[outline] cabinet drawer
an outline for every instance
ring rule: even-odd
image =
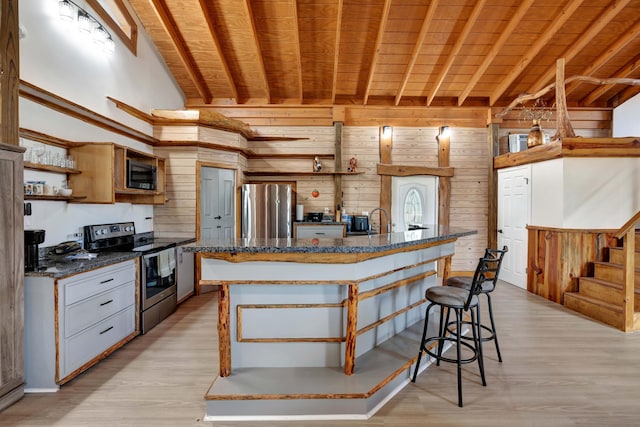
[[[65,307],[64,338],[68,337],[117,312],[135,303],[135,282],[132,281],[116,288]]]
[[[117,287],[124,284],[135,280],[135,273],[136,273],[134,261],[132,260],[78,275],[71,278],[60,281],[59,285],[64,286],[64,305],[70,305],[84,299]]]
[[[296,225],[296,238],[311,238],[315,237],[319,238],[323,237],[336,238],[343,238],[345,230],[345,225]]]
[[[107,349],[120,341],[135,331],[135,310],[134,306],[130,306],[87,329],[71,337],[64,340],[64,349],[61,353],[62,362],[60,369],[60,379],[64,378],[72,372],[101,354]]]

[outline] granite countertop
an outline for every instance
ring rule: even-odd
[[[66,255],[56,255],[50,254],[40,260],[40,269],[37,271],[25,271],[25,277],[42,277],[63,278],[72,275],[100,268],[139,257],[142,253],[131,251],[125,251],[121,252],[100,252],[97,257],[92,259],[66,259]],[[173,237],[154,238],[154,242],[179,245],[195,242],[195,238]]]
[[[345,238],[281,239],[233,239],[200,241],[184,246],[184,252],[227,253],[241,252],[246,253],[365,253],[380,252],[397,248],[408,247],[476,234],[477,230],[470,230],[448,227],[429,226],[428,230],[424,229],[401,232],[360,236],[349,236]]]

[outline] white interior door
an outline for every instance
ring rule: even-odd
[[[235,170],[209,167],[201,167],[200,190],[200,238],[205,240],[235,238]]]
[[[527,225],[530,221],[531,215],[531,169],[530,165],[498,170],[498,247],[508,246],[509,250],[505,256],[501,269],[500,278],[505,281],[522,288],[526,289],[527,263]]]
[[[392,177],[392,203],[391,207],[392,225],[392,231],[397,232],[408,230],[410,225],[417,226],[427,226],[437,224],[437,220],[438,202],[437,197],[438,179],[434,176],[409,176],[407,177]]]

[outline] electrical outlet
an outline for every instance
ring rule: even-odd
[[[32,215],[32,206],[30,202],[26,202],[28,203],[24,203],[24,214],[25,216],[29,216]]]

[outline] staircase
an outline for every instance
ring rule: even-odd
[[[608,262],[594,262],[594,277],[579,277],[578,282],[579,292],[564,292],[564,305],[568,308],[600,322],[607,324],[623,331],[629,331],[640,330],[640,268],[634,268],[633,323],[630,330],[625,321],[624,305],[625,295],[624,284],[625,280],[624,259],[626,250],[622,247],[610,247],[609,252]],[[640,232],[635,229],[634,238],[635,236],[634,266],[640,267]]]

